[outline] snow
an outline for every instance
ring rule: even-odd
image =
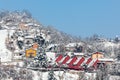
[[[65,80],[78,80],[79,77],[78,74],[72,74],[71,72],[65,71],[67,72],[63,71],[56,71],[55,70],[54,75],[57,80],[62,80],[60,79]],[[34,78],[32,79],[36,80],[40,80],[38,79],[42,78],[42,80],[48,80],[48,73],[49,71],[46,72],[34,71],[33,70]],[[39,76],[38,74],[39,72]]]
[[[48,80],[48,72],[44,72],[36,71],[32,71],[34,75],[33,80],[40,80],[41,77],[42,79],[43,80]]]
[[[103,43],[105,47],[111,47],[109,46],[114,47],[115,45],[115,44],[110,42],[105,42]]]
[[[48,72],[44,72],[42,76],[42,79],[44,80],[48,80]]]
[[[18,41],[23,41],[25,39],[22,37],[18,37]]]
[[[102,61],[113,61],[111,62],[116,61],[114,59],[110,58],[104,58],[102,59],[102,58],[97,60]]]
[[[66,52],[67,55],[72,56],[73,52]]]
[[[6,29],[9,29],[8,26],[2,24],[1,26]]]
[[[39,80],[38,74],[37,73],[39,72],[35,71],[32,71],[34,75],[33,79],[35,80]]]
[[[47,46],[47,50],[48,49],[59,45],[57,44],[49,44],[51,45]]]
[[[0,54],[1,62],[11,61],[12,57],[12,53],[8,50],[6,48],[5,41],[7,37],[8,33],[8,31],[6,30],[0,30],[0,38],[1,36],[0,43]]]
[[[20,61],[14,61],[10,62],[5,62],[1,64],[4,65],[17,65],[15,66],[23,67],[24,66],[24,62]]]
[[[74,53],[74,55],[82,56],[86,54],[84,53]]]
[[[17,33],[16,35],[17,35],[22,36],[28,34],[29,36],[25,36],[25,41],[28,39],[32,39],[36,36],[38,35],[39,36],[41,35],[45,40],[47,42],[54,40],[56,40],[55,43],[57,42],[58,43],[62,41],[57,41],[59,36],[64,42],[64,38],[66,39],[68,37],[64,37],[59,31],[53,30],[52,31],[50,27],[50,32],[48,27],[48,32],[46,32],[47,28],[41,28],[43,27],[42,25],[37,23],[34,19],[30,18],[25,18],[24,20],[23,16],[27,16],[27,13],[22,14],[24,13],[17,14],[19,13],[15,13],[13,14],[8,14],[11,16],[6,16],[2,18],[0,22],[1,26],[4,29],[10,29],[8,30],[0,30],[0,38],[1,36],[0,43],[0,60],[2,61],[1,66],[2,64],[11,65],[17,65],[16,68],[19,69],[19,67],[22,68],[24,64],[25,63],[21,60],[22,56],[18,56],[17,54],[23,52],[24,54],[24,51],[21,50],[20,51],[17,45],[15,45],[15,49],[17,49],[13,52],[16,53],[16,55],[14,55],[14,59],[12,62],[12,52],[10,52],[6,47],[6,46],[5,42],[9,31],[10,34],[8,35],[12,36],[15,30],[10,30],[12,29],[16,29]],[[95,50],[99,50],[93,47],[99,46],[97,47],[104,51],[104,49],[106,49],[106,53],[105,54],[109,54],[109,50],[111,50],[110,54],[111,53],[112,55],[110,56],[117,54],[117,52],[115,53],[114,49],[117,50],[115,49],[119,50],[120,45],[120,41],[119,43],[115,43],[113,39],[113,42],[109,42],[107,39],[101,38],[100,38],[99,42],[91,44],[92,43],[88,44],[83,42],[77,43],[76,42],[65,45],[65,47],[72,48],[78,45],[80,45],[86,48],[90,48],[91,49],[97,51]],[[92,73],[82,72],[86,74],[80,75],[79,73],[80,71],[73,70],[75,71],[70,70],[66,70],[64,71],[54,71],[55,76],[57,79],[58,80],[82,80],[84,79],[79,79],[79,77],[86,77],[87,80],[91,80],[95,79],[96,75],[96,73]],[[41,80],[40,77],[43,80],[48,80],[48,75],[49,71],[45,72],[39,71],[40,70],[35,71],[31,70],[33,72],[34,76],[33,75],[33,80]],[[21,21],[26,24],[24,25],[27,27],[28,25],[29,31],[27,32],[17,31],[17,28],[20,22]],[[46,52],[47,58],[49,62],[55,63],[55,59],[56,53],[52,52]],[[70,56],[74,55],[72,54],[79,56],[84,55],[84,53],[83,53],[66,52],[64,53]],[[120,76],[114,76],[112,74],[109,80],[119,80],[120,78]],[[108,58],[100,59],[98,60],[103,61],[114,61],[114,59],[109,59],[110,57],[109,55]],[[47,45],[47,49],[60,45],[58,44],[51,44],[50,42],[48,47]],[[6,19],[9,20],[13,19],[11,18],[15,19],[15,22],[7,22],[6,24]],[[97,59],[93,60],[92,60],[88,66],[89,68],[96,60]],[[24,38],[23,37],[19,37],[17,36],[18,38],[18,40],[22,40],[23,42]],[[79,57],[74,64],[77,64],[78,62],[81,58]],[[86,64],[87,59],[85,59],[85,61],[80,65],[82,66],[85,62]],[[54,33],[56,34],[52,40],[51,38],[54,34],[52,33]],[[65,63],[69,63],[72,59],[70,59]],[[120,62],[119,62],[116,60],[115,64],[119,64]],[[60,61],[61,62],[63,61],[65,57]],[[70,38],[69,37],[67,42],[68,42]],[[71,38],[70,42],[72,40],[72,36]],[[26,45],[25,45],[26,48],[28,46]],[[91,42],[90,40],[88,43]],[[72,43],[74,41],[73,39]],[[24,48],[23,46],[23,50],[24,50]],[[88,51],[86,49],[84,50]],[[31,29],[32,27],[32,30],[30,30]],[[36,32],[37,29],[37,34]],[[120,36],[115,36],[118,37]],[[11,41],[13,40],[12,38]],[[11,80],[13,79],[8,79]],[[57,34],[57,38],[56,36]],[[30,45],[32,45],[31,43]],[[91,54],[90,52],[89,54]],[[27,70],[29,70],[28,68]],[[37,27],[38,26],[40,27]],[[57,39],[54,39],[55,38]],[[107,52],[108,50],[108,53]]]
[[[47,57],[48,61],[52,61],[53,64],[55,61],[55,54],[57,53],[50,52],[46,52]]]
[[[80,42],[78,43],[70,43],[65,46],[66,47],[75,47],[77,45],[83,45],[82,41],[80,44]]]
[[[22,59],[22,56],[16,56],[18,55],[14,56],[14,59]]]
[[[64,47],[75,47],[76,45],[76,43],[69,43],[69,44]]]
[[[96,73],[85,73],[87,80],[91,79],[89,78],[95,79],[96,77]]]
[[[5,62],[11,61],[12,57],[12,53],[8,50],[7,49],[5,43],[6,37],[7,39],[8,31],[6,30],[1,30],[0,33],[1,38],[0,41],[0,52],[1,50],[0,57],[2,62]],[[78,80],[79,78],[79,74],[76,73],[74,74],[69,71],[55,71],[54,73],[57,80],[62,80],[60,79],[65,80]],[[32,71],[34,75],[33,79],[35,80],[39,80],[40,78],[40,77],[44,80],[48,80],[48,75],[49,71],[45,72],[35,71],[32,70]],[[56,53],[50,52],[46,52],[46,54],[49,62],[50,61],[55,62],[55,57]],[[13,62],[11,63],[9,62],[9,64],[14,65],[19,65],[19,67],[23,67],[24,63],[21,61],[17,62]],[[91,73],[88,73],[86,75],[88,79],[91,75]],[[11,36],[14,31],[15,30],[13,30],[9,31],[10,33]],[[15,56],[15,58],[19,58],[19,56]],[[48,46],[51,47],[55,45],[53,45]],[[16,50],[15,52],[20,52]],[[74,53],[77,54],[79,53]],[[38,74],[39,72],[39,76]],[[8,66],[8,63],[7,64]]]
[[[79,76],[76,74],[74,74],[74,75],[70,73],[67,73],[63,76],[65,76],[64,79],[65,80],[69,79],[70,80],[77,80]]]
[[[120,76],[110,76],[109,80],[120,80]]]
[[[25,36],[25,39],[33,39],[35,37],[33,36]]]

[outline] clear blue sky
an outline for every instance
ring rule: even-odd
[[[67,33],[70,34],[83,37],[88,37],[94,34],[103,35],[106,37],[112,38],[119,34],[120,37],[120,0],[1,0],[0,3],[0,9],[3,10],[21,10],[25,9],[30,11],[34,18],[35,18],[40,21],[43,25],[51,25],[58,29]]]

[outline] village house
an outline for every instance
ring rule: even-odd
[[[66,51],[75,52],[84,52],[83,48],[85,47],[83,45],[85,44],[81,43],[70,43],[66,45],[65,48]]]
[[[34,36],[25,36],[25,41],[24,41],[26,45],[25,44],[26,48],[28,46],[32,46],[33,42]]]
[[[91,55],[92,59],[97,59],[104,58],[104,54],[100,52],[96,52]]]
[[[27,49],[25,55],[27,58],[32,58],[36,56],[37,55],[37,51],[31,48],[29,49]]]

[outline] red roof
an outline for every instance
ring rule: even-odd
[[[70,59],[70,58],[71,57],[67,55],[63,62],[61,63],[64,64]]]
[[[61,55],[59,55],[56,60],[56,62],[58,62],[64,57]]]
[[[100,52],[94,52],[96,53],[92,53],[95,54],[104,54]]]

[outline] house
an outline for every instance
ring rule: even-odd
[[[84,49],[84,43],[70,43],[66,45],[65,48],[66,51],[79,52],[84,52],[83,47]]]
[[[65,48],[67,51],[74,51],[75,49],[76,43],[70,43],[66,45]]]
[[[26,23],[20,23],[19,25],[19,29],[22,30],[29,30],[29,27],[24,24]]]
[[[34,36],[25,36],[25,41],[24,41],[26,45],[24,46],[32,46],[33,42]]]
[[[27,58],[31,58],[36,57],[37,51],[31,48],[27,50],[26,51],[25,55]]]
[[[94,53],[93,53],[91,57],[93,58],[91,59],[97,59],[104,58],[104,54],[100,52],[96,52]]]

